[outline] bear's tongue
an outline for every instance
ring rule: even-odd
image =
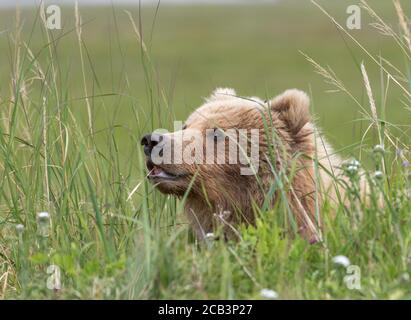
[[[170,179],[176,177],[166,172],[162,169],[156,166],[154,166],[150,173],[150,175],[151,177],[160,178]]]
[[[152,175],[158,175],[162,173],[163,171],[163,170],[156,166],[152,169]]]

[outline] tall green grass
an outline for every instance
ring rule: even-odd
[[[172,299],[195,298],[203,299],[264,298],[261,289],[275,290],[281,299],[391,298],[396,299],[411,298],[409,276],[411,265],[411,208],[410,197],[411,179],[406,160],[409,156],[409,140],[405,127],[395,126],[383,117],[390,107],[384,104],[392,90],[409,88],[410,78],[407,74],[411,52],[407,47],[406,28],[392,34],[405,58],[405,71],[388,57],[375,58],[364,62],[364,72],[357,75],[368,93],[366,100],[351,93],[333,71],[323,67],[312,58],[308,61],[332,84],[355,100],[362,112],[361,116],[378,143],[384,145],[384,151],[360,144],[361,163],[369,163],[365,171],[346,171],[349,181],[346,186],[351,201],[347,206],[326,201],[318,206],[324,226],[322,244],[310,245],[304,240],[287,233],[286,202],[272,208],[256,208],[259,217],[255,227],[240,226],[241,242],[226,242],[221,239],[198,244],[192,235],[182,213],[182,203],[169,196],[160,195],[145,179],[144,159],[139,144],[140,135],[158,125],[169,125],[175,114],[170,99],[159,78],[152,55],[150,42],[144,44],[143,39],[151,39],[141,31],[138,15],[126,14],[136,49],[136,61],[142,65],[146,97],[149,107],[144,108],[127,83],[119,91],[113,82],[113,90],[106,90],[101,86],[87,42],[83,38],[83,29],[87,24],[77,9],[74,28],[57,35],[46,28],[38,11],[29,29],[41,32],[45,43],[36,50],[31,49],[32,35],[23,35],[18,11],[14,29],[9,38],[11,72],[8,95],[1,95],[0,157],[0,298],[53,298],[131,299],[166,298]],[[75,96],[69,90],[69,70],[59,58],[58,46],[70,35],[74,35],[76,47],[71,50],[79,59],[81,92]],[[361,289],[351,291],[344,282],[346,268],[333,262],[336,255],[344,255],[361,270]],[[47,287],[51,264],[61,269],[61,289],[52,290]],[[376,63],[381,73],[381,83],[371,83],[367,76],[368,63]],[[367,199],[358,192],[359,174],[369,181],[371,192]],[[409,113],[410,95],[408,89],[402,93],[405,114]],[[377,103],[373,101],[372,87],[381,86],[382,98]],[[49,219],[39,217],[38,212],[49,212]],[[347,32],[345,40],[356,42]],[[376,18],[363,2],[364,10]],[[121,43],[121,35],[117,34],[116,42]]]

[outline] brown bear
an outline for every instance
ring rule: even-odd
[[[185,212],[197,236],[202,239],[220,227],[228,240],[239,236],[237,229],[239,223],[254,224],[256,220],[256,208],[273,208],[281,198],[285,206],[280,207],[290,212],[293,220],[290,224],[311,243],[321,240],[321,220],[315,207],[320,207],[325,193],[330,197],[335,196],[333,182],[330,173],[340,166],[340,160],[332,151],[312,122],[309,110],[309,97],[303,92],[293,88],[266,102],[254,97],[239,97],[233,89],[217,88],[201,107],[190,115],[181,129],[171,133],[157,132],[144,136],[141,142],[147,157],[148,178],[161,192],[185,198]],[[163,161],[167,154],[169,161]],[[248,162],[238,160],[246,158]],[[318,166],[313,165],[317,160]]]

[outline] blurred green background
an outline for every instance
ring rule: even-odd
[[[361,116],[359,108],[344,93],[326,92],[332,89],[305,59],[302,51],[324,66],[330,66],[359,101],[369,108],[359,66],[363,60],[368,71],[378,108],[381,108],[381,74],[379,69],[362,51],[337,29],[325,15],[309,1],[289,0],[270,5],[214,6],[206,5],[184,6],[160,5],[158,9],[154,6],[126,6],[117,5],[102,7],[80,6],[87,87],[90,95],[96,96],[114,93],[114,96],[104,96],[91,100],[96,131],[116,125],[136,132],[136,136],[157,126],[171,129],[173,119],[184,120],[216,86],[234,87],[238,94],[270,98],[289,88],[299,88],[309,92],[313,100],[313,111],[326,136],[337,149],[358,142],[368,122],[357,121]],[[62,29],[50,32],[54,40],[51,49],[60,72],[61,94],[67,96],[72,111],[86,125],[86,107],[78,43],[75,28],[74,6],[62,6]],[[0,16],[0,97],[3,108],[10,95],[10,76],[12,72],[16,15],[14,9],[2,9]],[[371,18],[362,9],[362,29],[350,31],[372,54],[384,56],[401,70],[405,70],[406,59],[392,39],[380,34],[370,24]],[[45,72],[50,70],[46,34],[35,9],[23,8],[21,14],[23,25],[21,36],[40,61]],[[156,88],[150,98],[148,81],[145,77],[140,48],[125,9],[131,12],[148,48],[154,70],[152,80],[164,89],[167,103],[163,103]],[[405,125],[410,124],[410,112],[405,110],[399,90],[390,87],[387,103],[387,119],[395,123]],[[398,21],[391,1],[375,0],[369,4],[398,31]],[[319,1],[344,27],[347,16],[346,9],[353,1]],[[141,127],[134,128],[130,121],[132,105],[137,106]],[[38,90],[38,103],[41,102],[41,87],[30,83],[31,98]],[[119,129],[119,141],[128,149],[136,141],[125,141]],[[407,15],[411,15],[411,2],[401,1]]]

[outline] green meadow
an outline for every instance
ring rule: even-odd
[[[407,162],[410,158],[409,127],[411,123],[411,46],[407,46],[406,32],[393,2],[382,0],[369,2],[376,15],[361,7],[361,30],[346,30],[347,8],[353,1],[317,1],[335,20],[310,1],[291,0],[272,5],[206,6],[113,7],[87,7],[61,6],[62,30],[47,30],[37,8],[1,9],[0,18],[0,299],[51,299],[266,299],[263,289],[274,290],[280,299],[410,299],[411,245],[411,178]],[[238,242],[219,241],[199,243],[195,240],[182,213],[182,201],[160,194],[145,179],[146,171],[140,141],[142,135],[160,127],[173,130],[173,120],[184,120],[215,87],[234,87],[239,95],[268,99],[291,87],[305,90],[311,98],[311,109],[316,122],[336,151],[345,156],[358,158],[373,188],[368,200],[356,196],[354,186],[351,205],[333,207],[327,202],[320,209],[324,221],[323,242],[312,246],[294,235],[283,235],[285,228],[279,208],[256,212],[260,219],[255,227],[241,227],[242,240]],[[361,272],[361,288],[350,289],[345,282],[346,269],[332,259],[339,255],[346,256]],[[373,115],[361,65],[365,66],[378,118]],[[411,18],[411,2],[401,1],[403,12]],[[384,144],[384,151],[378,154],[372,149],[377,143]],[[56,273],[52,266],[58,266],[60,285],[56,289]],[[383,179],[375,179],[375,170],[382,172]],[[47,217],[38,216],[39,212],[49,212]]]

